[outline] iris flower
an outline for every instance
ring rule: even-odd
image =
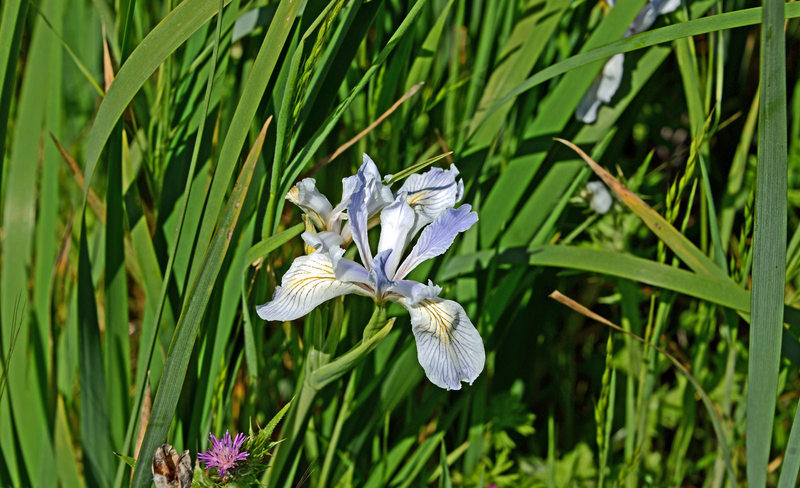
[[[348,197],[347,218],[351,237],[357,248],[361,263],[343,257],[345,249],[312,232],[303,233],[304,242],[317,250],[310,254],[296,258],[284,276],[271,301],[256,308],[259,315],[263,320],[288,321],[302,317],[327,300],[347,294],[356,294],[370,297],[381,307],[387,302],[399,303],[409,311],[419,361],[431,383],[445,389],[461,389],[461,382],[473,383],[484,367],[485,353],[481,338],[461,305],[439,297],[441,287],[405,279],[407,275],[421,263],[444,253],[452,244],[456,236],[470,228],[479,219],[468,204],[452,208],[463,194],[463,181],[455,182],[456,170],[433,169],[421,175],[411,175],[394,197],[393,201],[381,210],[379,216],[381,230],[376,253],[370,248],[367,233],[376,195],[375,179],[367,159],[352,181],[345,178],[344,186],[353,185]],[[418,231],[420,236],[410,252],[405,252]]]
[[[624,54],[620,53],[611,57],[604,66],[600,74],[593,82],[579,103],[575,114],[578,119],[585,123],[590,124],[595,122],[600,105],[609,103],[620,86],[624,71]],[[647,4],[642,8],[624,34],[623,38],[643,32],[650,28],[655,21],[658,15],[669,13],[677,9],[680,4],[680,0],[649,0]],[[606,0],[610,6],[614,6],[616,0]]]

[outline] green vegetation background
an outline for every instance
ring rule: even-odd
[[[415,272],[415,279],[435,278],[446,296],[462,303],[486,342],[487,367],[476,383],[457,392],[445,392],[425,381],[403,309],[391,333],[354,370],[319,391],[298,431],[276,434],[282,467],[269,478],[269,486],[736,486],[795,486],[800,462],[800,421],[796,421],[800,356],[800,232],[800,96],[797,73],[800,48],[796,4],[737,0],[689,0],[646,33],[620,40],[645,0],[618,0],[616,7],[581,0],[306,0],[91,0],[4,0],[0,6],[0,346],[0,484],[4,486],[148,486],[153,448],[166,441],[193,454],[207,447],[207,432],[244,431],[266,424],[297,392],[316,347],[335,357],[357,343],[372,311],[369,299],[348,296],[295,323],[263,324],[253,309],[266,301],[293,257],[301,253],[299,215],[282,197],[299,177],[312,174],[333,201],[367,151],[385,175],[452,150],[438,165],[456,162],[481,221],[443,258]],[[622,87],[591,126],[574,120],[576,105],[609,55],[626,51]],[[594,176],[587,163],[553,137],[575,141],[625,186],[609,214],[589,211],[582,189]],[[649,347],[548,297],[555,289],[653,346]],[[124,456],[142,459],[133,478]]]

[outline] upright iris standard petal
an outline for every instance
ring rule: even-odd
[[[452,245],[457,234],[467,230],[478,221],[477,213],[472,212],[470,204],[465,204],[456,209],[449,209],[442,214],[431,224],[424,228],[417,242],[408,256],[398,269],[394,279],[401,279],[422,262],[442,254]]]
[[[411,233],[415,224],[415,213],[406,201],[405,196],[401,194],[393,203],[383,209],[380,216],[381,224],[381,231],[378,246],[378,253],[390,251],[385,264],[385,271],[389,276],[393,276],[407,245],[411,238]]]
[[[410,311],[412,331],[415,337],[419,361],[430,381],[439,387],[449,390],[459,390],[463,381],[471,384],[483,370],[485,361],[485,350],[480,336],[459,303],[439,298],[423,299],[418,305],[411,305],[405,299],[399,302]]]
[[[416,232],[425,225],[433,221],[446,210],[453,207],[463,196],[463,180],[457,179],[458,171],[454,164],[449,169],[433,168],[422,174],[414,174],[410,175],[399,190],[397,194],[405,194],[409,203],[417,215]]]
[[[362,181],[360,187],[352,194],[348,209],[349,226],[352,233],[352,238],[356,245],[364,267],[370,268],[372,264],[372,255],[368,239],[368,222],[366,196],[366,191]]]
[[[277,287],[271,301],[263,305],[257,307],[257,313],[263,320],[282,321],[294,320],[307,314],[317,306],[335,297],[351,293],[363,293],[363,289],[356,283],[346,282],[337,279],[334,273],[333,263],[329,254],[322,251],[317,251],[312,254],[296,258],[282,279],[281,286]],[[344,250],[338,249],[342,254]]]
[[[362,156],[362,165],[359,170],[359,175],[363,176],[365,187],[367,191],[366,195],[368,219],[374,216],[386,206],[393,202],[394,196],[391,190],[388,186],[383,184],[381,175],[374,161],[365,153]]]

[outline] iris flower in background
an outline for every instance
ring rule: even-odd
[[[606,186],[600,181],[592,181],[586,184],[587,201],[588,200],[591,209],[600,214],[604,214],[608,212],[613,204],[613,198]]]
[[[585,123],[590,124],[595,122],[600,105],[609,103],[620,86],[624,71],[624,54],[620,53],[611,57],[604,66],[600,74],[593,82],[579,103],[575,114],[578,119]],[[650,0],[639,12],[624,34],[623,38],[643,32],[650,28],[658,16],[671,12],[677,9],[680,4],[680,0]],[[616,0],[605,0],[612,8]]]
[[[452,244],[456,236],[470,228],[479,219],[468,204],[452,208],[463,194],[463,182],[455,180],[457,169],[445,170],[434,168],[423,174],[410,176],[391,201],[379,214],[381,229],[377,250],[374,256],[369,245],[367,233],[371,214],[370,202],[374,201],[371,170],[365,159],[365,163],[355,176],[354,184],[347,206],[347,217],[352,239],[356,244],[361,263],[343,257],[345,250],[339,246],[326,246],[326,240],[310,232],[303,233],[304,242],[316,249],[313,253],[296,258],[284,276],[271,301],[256,309],[263,320],[286,321],[302,317],[327,300],[351,293],[370,297],[380,305],[388,301],[398,303],[409,311],[417,348],[418,359],[430,381],[444,389],[461,389],[461,382],[472,383],[484,368],[485,356],[483,342],[462,306],[456,302],[439,298],[441,288],[429,282],[425,284],[404,278],[421,263],[444,253]],[[406,250],[419,231],[419,238],[407,255]],[[351,183],[345,178],[345,186]]]
[[[233,468],[237,462],[244,461],[250,453],[240,450],[246,438],[245,434],[239,433],[233,440],[227,431],[221,439],[217,439],[213,434],[208,434],[212,445],[210,449],[198,454],[197,459],[205,464],[205,469],[209,469],[216,468],[220,478],[225,479],[227,472]]]

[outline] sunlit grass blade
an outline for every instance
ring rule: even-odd
[[[6,143],[6,132],[9,119],[9,114],[16,85],[16,69],[19,52],[19,46],[24,28],[24,21],[29,3],[21,0],[9,0],[4,2],[3,8],[0,12],[0,68],[0,189],[2,189],[3,178],[5,173],[4,168],[4,158]],[[2,209],[2,202],[0,202],[0,212]]]
[[[101,152],[117,121],[142,85],[166,58],[185,42],[195,31],[201,27],[219,10],[219,0],[188,0],[181,3],[155,27],[137,47],[121,67],[111,87],[100,105],[89,135],[86,156],[84,194],[85,199],[95,171]],[[226,5],[231,0],[224,0]]]
[[[494,244],[506,224],[513,216],[514,212],[546,158],[550,144],[549,138],[561,133],[574,116],[574,112],[584,94],[601,68],[603,63],[598,59],[594,63],[583,66],[576,66],[553,86],[537,105],[535,118],[526,125],[522,136],[529,148],[507,165],[487,194],[481,208],[484,217],[479,224],[481,246],[488,247]],[[606,42],[608,38],[617,38],[622,36],[644,2],[629,0],[618,4],[600,23],[581,47],[581,51],[587,51]],[[505,96],[495,107],[504,105],[512,99]],[[490,116],[493,110],[486,106],[483,118]],[[473,144],[469,150],[479,151],[484,149]],[[483,121],[479,119],[471,126],[479,128]]]
[[[753,251],[751,314],[748,372],[746,443],[748,485],[753,488],[766,486],[767,467],[769,462],[777,394],[785,286],[787,219],[787,136],[784,16],[784,2],[780,0],[765,0],[764,4],[761,37],[759,125]]]
[[[138,459],[149,460],[155,451],[156,447],[165,441],[168,429],[173,417],[181,391],[198,330],[207,306],[217,277],[230,244],[230,239],[238,220],[244,200],[247,194],[255,165],[259,157],[271,117],[264,125],[250,152],[226,207],[208,250],[203,260],[203,267],[196,281],[192,286],[175,330],[154,402],[147,430]],[[150,482],[150,462],[142,462],[134,472],[132,486],[147,486]]]
[[[199,271],[198,265],[202,252],[209,241],[240,152],[246,138],[262,97],[275,68],[281,52],[290,34],[295,21],[295,17],[302,3],[298,0],[286,0],[279,4],[245,82],[242,87],[241,96],[237,105],[219,154],[219,163],[215,169],[203,212],[203,219],[199,226],[199,230],[187,229],[190,235],[195,235],[199,247],[190,271],[190,283]]]
[[[5,453],[9,449],[19,449],[21,463],[9,469],[15,471],[27,471],[26,479],[34,486],[51,486],[56,484],[57,473],[45,466],[45,461],[53,456],[48,408],[51,402],[45,379],[48,375],[50,355],[50,331],[47,324],[38,322],[35,318],[29,286],[35,275],[34,265],[48,266],[46,258],[34,259],[36,215],[40,155],[47,100],[43,94],[49,91],[48,63],[52,45],[49,33],[40,22],[35,22],[28,51],[29,60],[24,68],[16,109],[15,132],[11,140],[10,156],[0,155],[8,163],[5,169],[5,190],[3,203],[0,280],[0,316],[3,346],[11,344],[13,331],[20,325],[14,353],[8,361],[8,382],[5,394],[11,405],[16,433],[16,446],[1,447]],[[15,71],[17,53],[13,53],[9,59],[8,69]],[[8,3],[6,12],[13,17],[15,7]]]

